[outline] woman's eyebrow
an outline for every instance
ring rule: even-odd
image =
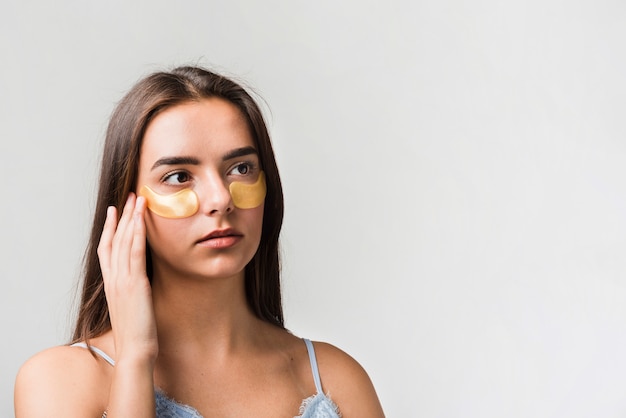
[[[160,166],[167,165],[199,165],[200,161],[198,158],[190,156],[177,156],[173,157],[165,157],[161,158],[154,163],[151,170],[153,170]],[[235,149],[230,151],[223,156],[222,159],[224,161],[248,155],[258,155],[258,151],[252,146],[247,146],[249,147],[244,147]]]
[[[177,157],[165,157],[160,159],[155,162],[151,169],[153,170],[160,166],[165,165],[199,165],[200,162],[198,158],[187,156],[181,156]]]
[[[231,151],[230,151],[223,156],[223,161],[226,161],[231,159],[249,155],[258,155],[258,151],[253,147],[252,146],[248,146],[246,147],[238,148]]]

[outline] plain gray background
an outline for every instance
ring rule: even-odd
[[[0,9],[0,150],[2,168],[0,320],[3,334],[0,364],[0,416],[12,416],[13,380],[21,363],[39,350],[68,341],[73,297],[89,227],[101,145],[108,117],[114,105],[137,79],[151,71],[196,62],[245,80],[268,102],[265,106],[285,187],[286,213],[283,237],[286,325],[297,334],[334,343],[356,357],[370,373],[388,417],[626,417],[626,162],[626,3],[620,0],[464,1],[459,0],[373,1],[67,1],[57,2],[4,0]]]

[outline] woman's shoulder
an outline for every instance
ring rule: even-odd
[[[313,343],[322,386],[324,390],[340,408],[343,417],[385,417],[372,382],[364,368],[350,354],[331,344],[317,341]]]
[[[75,346],[57,346],[35,354],[22,365],[16,377],[14,397],[16,417],[55,416],[73,417],[84,416],[86,411],[93,411],[94,416],[105,409],[109,390],[110,372],[111,367],[102,359],[84,348]]]

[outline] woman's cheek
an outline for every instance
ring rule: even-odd
[[[151,213],[146,216],[146,231],[147,241],[153,250],[158,250],[165,246],[171,249],[171,251],[175,252],[178,245],[184,243],[183,238],[190,234],[185,233],[184,220],[165,219]]]

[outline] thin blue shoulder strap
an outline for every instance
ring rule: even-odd
[[[304,341],[305,342],[309,357],[311,367],[317,391],[317,393],[323,393],[321,383],[317,362],[314,347],[311,341],[305,338]]]
[[[92,346],[91,345],[90,349],[97,354],[112,366],[115,366],[115,361],[108,355],[103,351],[96,347]],[[79,342],[79,343],[72,344],[71,346],[75,346],[79,347],[88,348],[87,344],[83,342]]]

